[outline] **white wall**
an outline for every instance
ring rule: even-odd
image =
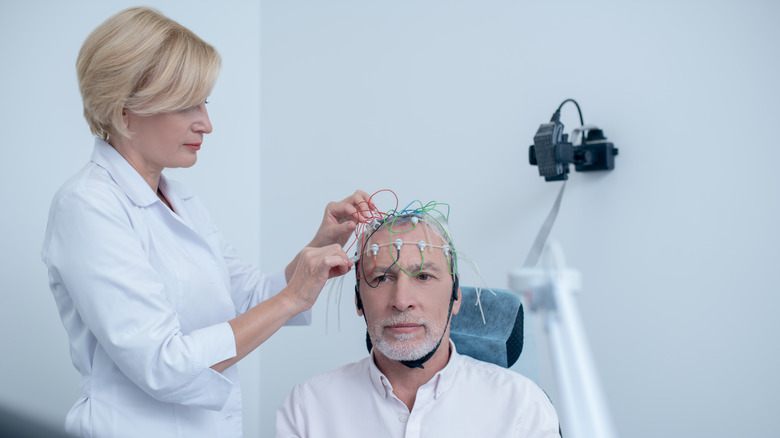
[[[615,171],[607,174],[572,174],[553,236],[564,248],[569,265],[582,271],[585,287],[579,299],[582,315],[619,435],[632,437],[757,436],[780,427],[776,412],[780,352],[776,346],[780,323],[772,311],[780,305],[780,295],[772,274],[780,246],[777,162],[780,154],[773,143],[780,91],[776,84],[779,5],[768,1],[724,2],[561,2],[474,1],[380,2],[255,1],[154,3],[163,11],[214,44],[223,56],[224,70],[209,107],[215,127],[196,167],[173,174],[197,190],[240,253],[269,271],[279,269],[311,238],[327,201],[342,198],[358,187],[370,192],[385,188],[395,189],[403,203],[416,199],[450,203],[454,242],[476,261],[491,286],[507,287],[507,272],[521,264],[553,200],[559,185],[545,182],[527,162],[527,149],[536,130],[566,97],[578,99],[587,122],[599,125],[620,150]],[[0,108],[0,123],[6,144],[0,166],[2,214],[1,305],[0,404],[12,404],[46,421],[59,423],[77,394],[77,379],[38,254],[50,199],[57,187],[88,159],[92,143],[82,118],[73,65],[80,44],[92,27],[130,2],[81,1],[78,7],[38,2],[0,3],[0,41],[5,102]],[[296,381],[363,356],[363,323],[354,313],[348,279],[340,304],[323,296],[316,306],[314,328],[285,328],[243,364],[247,436],[271,436],[274,409]],[[540,383],[555,393],[546,355],[540,354]],[[576,109],[566,105],[562,116],[568,130],[575,125]]]
[[[557,193],[558,185],[544,182],[526,160],[534,132],[566,97],[579,99],[586,122],[599,125],[620,150],[614,173],[572,175],[553,235],[564,248],[569,265],[580,270],[585,282],[579,305],[619,434],[632,437],[689,436],[725,437],[760,435],[780,427],[776,414],[780,355],[776,339],[780,324],[773,314],[780,301],[771,273],[778,260],[778,153],[772,128],[780,117],[777,80],[780,6],[775,2],[624,2],[606,0],[586,2],[453,1],[335,2],[264,2],[262,17],[262,253],[264,261],[280,263],[309,238],[325,200],[339,197],[358,186],[370,192],[392,187],[404,202],[417,199],[451,203],[454,243],[477,261],[490,285],[506,287],[508,271],[520,266]],[[260,362],[269,371],[280,357],[299,364],[271,383],[274,395],[295,380],[362,355],[362,322],[355,316],[347,286],[342,306],[342,333],[324,334],[324,300],[318,302],[319,320],[314,330],[286,331],[270,341]],[[566,105],[562,116],[568,130],[575,126],[576,108]],[[278,400],[270,396],[262,398],[268,413]],[[551,388],[549,371],[542,366],[542,384]]]

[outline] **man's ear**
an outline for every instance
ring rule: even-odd
[[[462,295],[460,287],[458,287],[457,292],[457,299],[453,303],[452,311],[452,315],[456,315],[458,313],[461,306],[462,300]]]
[[[364,316],[363,312],[363,308],[362,301],[360,298],[359,293],[357,286],[356,285],[355,296],[355,304],[357,313],[359,317],[363,317]]]

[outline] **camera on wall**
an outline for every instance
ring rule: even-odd
[[[553,114],[550,122],[541,124],[534,137],[534,144],[529,147],[529,164],[538,166],[539,174],[547,181],[555,181],[566,180],[570,171],[569,164],[575,164],[575,171],[584,172],[610,170],[614,169],[614,157],[619,153],[612,143],[608,141],[602,130],[592,125],[584,125],[580,110],[580,119],[582,127],[575,130],[576,133],[582,132],[582,140],[580,145],[574,146],[569,140],[569,135],[564,133],[564,126],[560,121],[560,110],[566,102],[573,102],[579,111],[579,105],[572,99],[566,99]]]

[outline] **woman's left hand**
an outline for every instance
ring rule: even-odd
[[[321,225],[309,246],[314,247],[321,247],[336,243],[341,246],[345,245],[356,228],[359,221],[368,218],[368,214],[362,212],[375,208],[369,204],[370,200],[370,195],[361,190],[357,190],[354,194],[341,201],[335,202],[331,202],[327,205]]]

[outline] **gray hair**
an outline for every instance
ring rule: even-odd
[[[426,233],[431,230],[450,249],[444,252],[450,264],[450,269],[453,274],[457,273],[457,260],[455,248],[450,235],[448,222],[446,218],[435,210],[431,212],[416,212],[404,213],[396,215],[390,215],[381,221],[375,221],[367,225],[363,231],[362,242],[362,248],[359,248],[358,255],[361,259],[366,251],[366,246],[372,235],[383,227],[392,233],[398,229],[402,229],[411,226],[410,230],[421,224],[426,226]],[[405,230],[400,232],[409,231]]]

